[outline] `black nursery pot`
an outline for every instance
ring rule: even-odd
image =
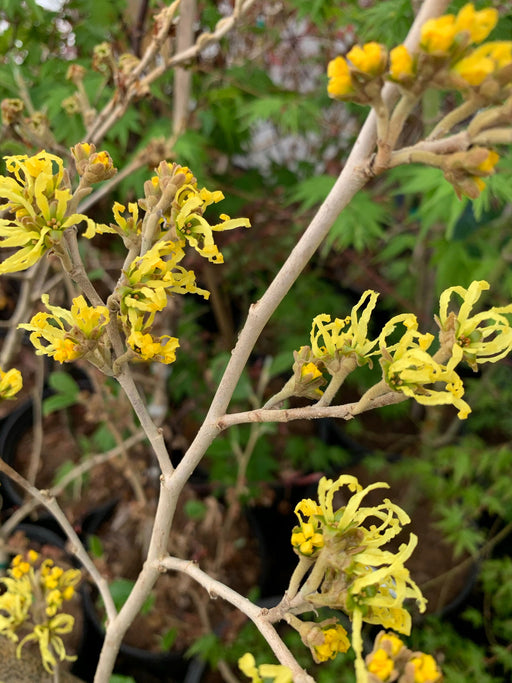
[[[120,648],[114,669],[114,673],[130,676],[138,683],[182,683],[186,680],[190,663],[181,652],[152,652],[123,644]],[[83,600],[86,625],[85,632],[87,637],[84,642],[88,655],[88,670],[82,669],[79,674],[87,680],[92,680],[98,663],[100,652],[104,642],[105,632],[94,603],[94,590],[90,585],[84,588]]]
[[[32,400],[28,400],[12,412],[4,420],[0,432],[0,456],[9,466],[14,467],[18,447],[23,437],[32,430],[34,413]],[[0,481],[3,503],[3,510],[8,513],[24,504],[20,490],[5,473],[0,472]],[[60,528],[51,515],[42,510],[32,512],[29,518],[36,521],[58,535],[61,533]],[[49,395],[49,391],[45,390],[43,398]]]

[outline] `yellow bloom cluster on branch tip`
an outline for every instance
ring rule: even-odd
[[[362,46],[356,45],[348,52],[347,57],[355,69],[366,75],[375,76],[382,74],[386,67],[387,61],[387,51],[384,46],[376,42],[369,42]]]
[[[450,287],[441,295],[439,317],[434,317],[440,329],[439,340],[440,349],[432,354],[431,348],[435,338],[432,334],[419,332],[416,315],[406,313],[395,316],[384,325],[377,339],[372,341],[367,338],[369,318],[376,304],[377,293],[367,289],[348,317],[332,321],[328,314],[320,314],[314,318],[311,333],[311,347],[305,346],[295,352],[294,375],[280,394],[317,398],[321,395],[319,387],[324,380],[320,369],[326,368],[332,376],[342,380],[359,365],[370,364],[374,356],[380,355],[379,361],[382,371],[382,381],[367,391],[355,408],[357,413],[367,408],[370,401],[378,399],[389,390],[396,391],[425,405],[452,405],[458,409],[458,418],[465,419],[472,410],[463,398],[465,389],[456,368],[463,359],[476,371],[478,363],[499,361],[512,351],[512,328],[506,315],[512,315],[512,304],[471,315],[471,310],[479,298],[482,291],[490,287],[485,281],[474,281],[469,288]],[[474,153],[472,171],[488,172],[495,162],[494,156],[475,148],[466,154]],[[311,554],[316,546],[311,546],[312,531],[308,527],[297,530],[295,547],[307,549],[303,554]],[[447,311],[453,293],[464,299],[458,314]],[[360,318],[358,311],[367,302]]]
[[[508,92],[511,75],[506,69],[512,65],[512,41],[491,42],[480,45],[489,35],[498,21],[498,13],[496,9],[475,10],[473,4],[468,3],[456,14],[447,14],[429,20],[422,26],[419,47],[412,53],[403,45],[396,46],[388,52],[384,46],[374,42],[354,46],[345,57],[339,56],[329,62],[327,69],[328,81],[327,92],[333,98],[381,108],[383,82],[388,79],[399,85],[402,90],[409,91],[416,97],[429,87],[460,89],[467,98],[467,92],[475,88],[491,102],[496,104],[498,92],[505,98]],[[490,78],[495,80],[486,89],[482,84]]]
[[[480,363],[495,362],[507,356],[512,349],[512,328],[505,314],[512,314],[512,304],[501,307],[493,307],[488,310],[471,315],[473,308],[479,299],[482,292],[488,290],[491,286],[484,280],[473,282],[467,289],[459,286],[450,287],[441,294],[440,301],[439,315],[436,320],[441,330],[441,335],[446,334],[454,327],[455,339],[453,350],[453,356],[458,362],[464,359],[476,372]],[[449,311],[451,300],[454,293],[463,300],[457,313]]]
[[[158,204],[161,215],[160,222],[161,231],[158,238],[168,238],[179,239],[184,247],[187,243],[201,255],[214,263],[223,263],[223,257],[214,241],[213,232],[234,229],[240,227],[251,227],[248,218],[232,219],[224,213],[220,215],[221,223],[211,225],[203,215],[207,207],[224,199],[223,193],[219,190],[211,191],[206,188],[199,188],[197,181],[188,167],[173,163],[163,162],[156,168],[156,175],[144,184],[145,198],[138,203],[147,211],[153,211]],[[160,205],[165,197],[165,206]]]
[[[443,56],[447,54],[453,49],[463,47],[471,43],[477,44],[486,39],[495,26],[498,20],[498,12],[494,9],[484,9],[477,12],[470,2],[462,8],[457,15],[448,14],[437,18],[428,20],[423,26],[421,31],[420,46],[425,52],[438,56]]]
[[[367,337],[369,320],[379,294],[371,290],[366,290],[360,300],[351,310],[351,314],[344,319],[336,318],[333,322],[328,314],[320,314],[314,318],[310,335],[312,356],[316,359],[320,360],[331,373],[336,372],[344,358],[352,358],[360,365],[367,363],[371,364],[370,356],[373,355],[377,340],[370,341]],[[359,318],[359,310],[364,306],[363,312]]]
[[[213,232],[235,229],[241,227],[250,227],[250,221],[245,218],[232,219],[225,214],[220,214],[221,222],[212,226],[203,216],[204,209],[212,203],[216,203],[225,198],[221,191],[211,192],[205,188],[190,194],[186,185],[178,194],[176,201],[179,207],[175,217],[175,223],[177,234],[181,237],[202,256],[214,263],[223,263],[223,257],[214,242]],[[180,200],[187,190],[185,202]]]
[[[39,312],[34,315],[29,323],[21,324],[17,327],[31,331],[30,339],[36,350],[37,355],[47,355],[52,357],[60,363],[73,361],[88,354],[94,355],[98,350],[98,346],[104,330],[110,319],[110,315],[107,307],[103,306],[92,307],[87,304],[83,296],[75,297],[70,310],[49,304],[49,294],[43,294],[41,299],[49,313]]]
[[[13,368],[4,372],[0,367],[0,400],[8,400],[13,399],[23,386],[23,382],[21,372],[17,369]]]
[[[282,665],[264,664],[257,666],[254,656],[250,653],[245,653],[238,661],[239,670],[251,679],[251,683],[264,683],[265,680],[269,680],[275,683],[292,683],[293,679],[291,670],[287,667]]]
[[[451,72],[454,76],[458,76],[462,81],[459,85],[480,86],[487,77],[498,72],[505,67],[512,63],[512,41],[498,41],[483,44],[471,52],[453,65]]]
[[[13,176],[0,176],[0,209],[7,210],[15,215],[13,219],[0,218],[0,247],[8,248],[19,247],[18,251],[4,260],[0,267],[0,274],[25,270],[36,263],[46,252],[60,241],[64,230],[83,221],[92,222],[85,215],[76,213],[68,214],[68,205],[72,198],[68,177],[60,157],[43,151],[31,157],[23,155],[5,157],[7,169]]]
[[[309,500],[302,500],[295,508],[295,513],[299,520],[299,525],[292,529],[291,544],[297,553],[309,557],[313,557],[324,544],[324,539],[320,529],[320,520],[314,516],[317,514],[317,507],[313,508],[309,504],[313,502]],[[301,515],[306,515],[304,520]]]
[[[395,553],[382,547],[395,537],[410,520],[406,512],[386,498],[376,506],[364,506],[364,499],[372,490],[389,487],[385,482],[379,482],[363,488],[355,477],[343,474],[335,481],[323,477],[318,484],[318,502],[308,499],[301,501],[295,509],[302,526],[292,532],[292,544],[301,552],[294,536],[307,526],[311,540],[317,534],[323,541],[307,547],[314,566],[301,594],[302,599],[316,609],[323,606],[344,611],[352,620],[352,643],[357,659],[357,670],[363,671],[361,630],[362,622],[377,624],[406,634],[410,633],[411,617],[402,605],[407,598],[415,599],[421,612],[425,609],[426,601],[404,565],[416,546],[417,538],[411,533],[408,544],[401,544]],[[334,496],[345,487],[352,494],[341,508],[334,508]],[[320,650],[319,657],[327,651]]]
[[[446,366],[437,361],[427,352],[434,338],[433,335],[418,333],[416,317],[407,313],[391,319],[385,326],[378,339],[382,357],[380,361],[385,382],[394,390],[398,391],[424,405],[454,405],[458,410],[458,417],[464,420],[471,411],[470,406],[462,399],[464,389],[462,381],[454,369],[459,360],[453,355]],[[388,345],[386,340],[400,322],[406,329],[399,342],[393,345]],[[445,383],[444,389],[439,388],[439,382]]]
[[[333,98],[341,99],[345,98],[354,92],[354,85],[352,79],[350,68],[346,60],[341,56],[339,56],[329,62],[327,70],[327,74],[329,79],[327,89],[329,96]]]
[[[36,568],[40,556],[37,552],[30,550],[25,556],[17,555],[12,561],[6,577],[1,579],[4,591],[0,596],[0,634],[18,644],[16,654],[20,659],[23,646],[32,641],[38,644],[44,668],[52,674],[58,660],[74,660],[66,652],[61,636],[71,631],[75,621],[71,615],[60,612],[64,602],[69,601],[74,595],[76,586],[81,577],[80,571],[72,569],[64,570],[49,559],[45,560]]]

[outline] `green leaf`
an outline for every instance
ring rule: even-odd
[[[104,555],[104,549],[103,544],[101,540],[97,535],[91,534],[88,538],[88,548],[91,553],[94,557],[99,558]]]
[[[76,404],[76,395],[66,394],[55,394],[43,400],[42,405],[42,413],[44,417],[54,412],[67,408]]]
[[[220,655],[220,647],[221,643],[219,637],[214,633],[209,633],[198,638],[186,651],[186,657],[190,657],[197,656],[204,661],[206,661],[213,669],[217,666]]]
[[[112,581],[109,585],[109,589],[115,606],[118,611],[122,608],[129,596],[134,586],[135,582],[124,578],[119,578]],[[155,601],[155,595],[150,594],[140,609],[141,614],[146,614],[153,608]]]
[[[78,396],[80,389],[77,383],[69,373],[57,371],[51,373],[48,379],[48,382],[51,387],[60,393],[71,395]]]
[[[75,467],[77,463],[70,461],[66,461],[59,465],[54,474],[53,481],[52,483],[54,486],[59,484]]]
[[[101,452],[105,452],[115,447],[116,445],[116,441],[110,430],[106,424],[101,424],[95,431],[91,437],[91,441],[94,446],[97,450]]]
[[[129,596],[134,585],[134,581],[122,578],[119,578],[112,581],[109,585],[109,590],[115,606],[118,611],[122,608]]]
[[[163,652],[168,651],[171,649],[176,639],[178,632],[178,628],[170,628],[166,633],[161,636],[160,648]]]
[[[185,502],[184,509],[186,515],[191,519],[195,520],[199,520],[203,519],[206,513],[207,507],[202,501],[198,500],[189,500]]]
[[[270,379],[284,373],[291,374],[292,370],[292,366],[294,361],[293,355],[289,351],[285,351],[276,355],[272,359],[268,371]]]
[[[375,245],[377,241],[384,236],[384,226],[390,221],[387,207],[380,202],[375,201],[369,192],[363,190],[356,194],[347,207],[343,210],[335,221],[327,236],[322,249],[324,255],[331,248],[337,251],[342,251],[347,248],[353,247],[356,251],[360,252]]]

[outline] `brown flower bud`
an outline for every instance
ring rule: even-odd
[[[7,98],[2,101],[0,106],[2,123],[7,126],[11,125],[20,119],[24,108],[22,100],[15,98]]]

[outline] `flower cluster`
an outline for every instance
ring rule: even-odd
[[[171,295],[193,293],[208,298],[209,292],[196,286],[195,273],[179,265],[185,255],[185,247],[189,245],[213,263],[221,263],[223,258],[213,240],[213,232],[251,225],[247,218],[233,219],[221,214],[221,223],[211,225],[203,215],[208,206],[224,199],[222,192],[199,187],[191,171],[175,163],[161,162],[152,178],[145,185],[145,198],[125,206],[117,202],[113,206],[114,222],[109,225],[98,224],[84,215],[72,212],[70,208],[91,191],[92,184],[112,177],[116,172],[110,156],[89,143],[78,143],[71,150],[80,180],[77,190],[72,195],[68,175],[61,158],[43,151],[36,155],[7,157],[7,169],[13,176],[0,176],[0,196],[6,200],[0,207],[14,215],[12,220],[0,218],[0,247],[19,247],[18,251],[5,259],[0,267],[0,274],[29,268],[50,248],[59,253],[67,270],[73,255],[60,242],[64,230],[82,221],[87,223],[86,238],[105,233],[114,233],[121,236],[129,252],[112,301],[119,306],[118,321],[125,335],[128,352],[123,356],[172,364],[179,342],[174,336],[153,334],[152,329],[156,314],[167,308]],[[49,295],[43,295],[42,300],[48,311],[37,313],[28,324],[19,325],[31,332],[31,339],[39,354],[46,354],[63,363],[85,357],[105,371],[110,366],[111,344],[104,332],[111,316],[106,306],[88,306],[82,295],[74,299],[71,310],[49,305]],[[12,374],[2,380],[2,390],[7,397],[7,387],[14,378]],[[139,207],[145,211],[145,216],[139,216]]]
[[[14,368],[4,372],[0,367],[0,400],[4,400],[13,399],[17,393],[21,390],[23,384],[21,372]]]
[[[378,294],[371,290],[366,290],[360,300],[352,309],[351,314],[344,319],[336,318],[333,322],[328,314],[320,314],[314,318],[310,338],[313,357],[318,360],[333,374],[337,371],[345,359],[352,359],[359,366],[371,362],[369,358],[376,344],[376,340],[372,341],[367,339],[369,319],[378,299]],[[358,316],[359,309],[368,301],[360,318]]]
[[[404,525],[410,522],[408,514],[388,499],[375,506],[363,506],[365,497],[373,490],[388,487],[387,483],[379,482],[363,488],[355,477],[343,474],[335,481],[323,477],[318,487],[318,503],[310,499],[302,500],[295,509],[306,540],[298,544],[297,529],[292,531],[292,544],[298,554],[312,559],[314,567],[299,592],[301,599],[313,608],[328,607],[344,611],[352,619],[352,646],[356,654],[356,672],[363,672],[361,629],[363,622],[384,626],[405,634],[410,634],[411,616],[402,604],[410,597],[416,600],[420,611],[424,611],[426,602],[404,565],[416,546],[417,538],[412,533],[407,544],[401,544],[395,553],[382,547],[401,532]],[[347,649],[348,645],[340,629],[330,624],[323,628],[323,639],[318,642],[318,624],[315,631],[304,633],[303,626],[297,626],[292,619],[289,623],[297,629],[308,646],[316,645],[314,655],[317,661],[324,661]],[[338,508],[334,507],[334,497],[344,490],[352,493],[345,504]],[[313,533],[304,533],[305,527]],[[365,680],[362,674],[358,680]]]
[[[0,274],[25,270],[34,264],[50,249],[56,247],[60,241],[65,230],[83,221],[93,222],[83,214],[69,213],[68,208],[73,197],[70,188],[69,180],[60,157],[43,151],[31,157],[24,155],[6,157],[6,168],[13,176],[0,176],[0,208],[14,214],[12,219],[0,218],[0,246],[6,248],[19,248],[16,252],[4,260],[0,267]]]
[[[99,367],[103,367],[109,356],[108,346],[103,342],[103,332],[110,319],[110,315],[107,307],[103,306],[92,307],[87,304],[83,296],[75,297],[70,310],[49,304],[49,294],[42,294],[42,301],[49,313],[40,311],[34,315],[29,323],[19,325],[20,328],[25,329],[31,332],[30,339],[35,348],[38,355],[45,354],[52,357],[60,363],[72,361],[85,356]]]
[[[459,360],[456,354],[452,354],[447,365],[440,364],[428,351],[434,337],[430,334],[422,334],[417,331],[417,318],[412,313],[393,317],[384,327],[379,337],[379,344],[382,356],[380,360],[384,381],[388,387],[414,399],[419,403],[426,405],[439,405],[450,404],[457,407],[459,419],[465,419],[471,411],[470,407],[462,398],[464,391],[463,382],[454,369]],[[387,339],[399,324],[403,324],[405,331],[397,344],[387,344]],[[444,383],[444,388],[440,388],[440,383]]]
[[[187,270],[178,264],[186,255],[179,241],[158,241],[144,256],[135,258],[125,273],[125,281],[120,290],[120,317],[127,336],[127,340],[129,347],[144,360],[154,359],[164,363],[172,363],[175,359],[175,351],[179,344],[177,339],[166,335],[155,339],[150,333],[156,313],[166,308],[169,294],[196,293],[208,298],[210,293],[195,286],[195,272]]]
[[[502,307],[493,307],[489,310],[471,315],[473,307],[478,301],[482,292],[488,290],[491,286],[485,281],[475,281],[466,289],[460,286],[450,287],[441,294],[440,301],[439,315],[436,319],[441,331],[441,337],[446,334],[450,335],[453,328],[455,337],[453,350],[453,354],[457,361],[463,360],[469,364],[472,369],[476,371],[479,364],[498,361],[505,357],[512,348],[512,329],[505,314],[512,314],[512,304]],[[462,302],[457,314],[453,311],[449,312],[450,301],[454,293],[461,298]]]
[[[282,665],[266,664],[256,665],[254,656],[250,653],[245,653],[238,661],[239,668],[247,677],[251,679],[251,683],[263,683],[264,679],[273,681],[275,683],[293,683],[292,673],[288,667]]]
[[[481,104],[495,105],[505,101],[511,92],[512,74],[512,41],[496,41],[483,43],[498,22],[498,11],[493,8],[478,10],[469,2],[456,15],[448,14],[428,20],[422,27],[418,49],[411,53],[405,45],[399,45],[388,52],[384,45],[374,42],[354,46],[345,57],[338,56],[328,64],[327,73],[329,79],[327,89],[330,97],[374,106],[381,114],[386,108],[382,106],[382,88],[386,80],[396,83],[411,101],[417,100],[428,87],[459,90],[465,99],[479,97]],[[447,181],[452,183],[459,197],[463,194],[475,199],[486,184],[482,179],[492,174],[499,157],[494,150],[474,145],[470,149],[452,154],[432,154],[420,161],[443,169]],[[380,130],[384,137],[391,131],[388,118],[385,124],[380,121]],[[390,148],[394,147],[398,134],[393,132]],[[493,137],[493,144],[497,144],[499,138]]]
[[[377,635],[372,652],[366,656],[366,666],[368,674],[368,683],[384,683],[394,681],[398,683],[439,683],[442,679],[442,674],[435,660],[431,655],[420,652],[414,652],[407,648],[401,639],[391,632],[382,631]]]
[[[321,396],[320,387],[323,382],[322,368],[327,368],[338,388],[347,374],[366,362],[371,368],[372,358],[378,354],[382,373],[382,381],[367,392],[358,404],[357,413],[371,401],[390,391],[398,392],[424,405],[452,405],[458,409],[458,418],[465,419],[471,411],[470,406],[463,400],[464,386],[456,368],[463,360],[475,371],[481,363],[499,361],[512,350],[512,329],[507,315],[512,313],[512,304],[473,314],[472,310],[483,291],[489,289],[487,281],[475,281],[467,288],[451,287],[441,294],[439,314],[435,319],[440,329],[437,350],[433,352],[434,334],[419,332],[417,317],[408,313],[396,315],[385,324],[377,338],[372,340],[368,338],[368,325],[378,294],[368,289],[353,309],[350,316],[332,321],[329,315],[323,314],[314,317],[311,333],[311,347],[305,346],[295,352],[294,375],[277,397],[293,395],[315,398]],[[295,533],[294,545],[308,550],[302,554],[312,554],[319,547],[318,528],[310,526],[312,522],[302,520]],[[448,311],[453,294],[463,299],[459,309]],[[362,315],[358,318],[358,310],[367,302]]]
[[[229,230],[241,227],[251,227],[247,218],[232,219],[224,213],[220,215],[221,222],[211,225],[204,216],[207,207],[224,199],[223,193],[219,190],[211,191],[206,188],[199,188],[197,181],[188,167],[181,166],[175,163],[162,162],[156,170],[156,175],[145,183],[145,199],[139,203],[148,211],[159,205],[161,213],[160,225],[162,237],[169,231],[173,239],[178,238],[184,247],[187,243],[203,257],[214,263],[223,263],[223,257],[214,241],[213,232]]]
[[[486,43],[474,49],[472,45],[482,43],[492,31],[498,21],[498,12],[494,9],[476,10],[470,2],[462,8],[457,15],[449,14],[429,20],[423,25],[418,50],[412,55],[404,45],[399,45],[388,52],[384,45],[374,42],[354,46],[345,57],[339,56],[329,63],[327,74],[329,79],[328,92],[331,97],[370,104],[376,96],[377,90],[374,85],[381,87],[384,79],[392,80],[407,89],[424,89],[426,85],[444,87],[449,86],[462,89],[481,85],[488,77],[499,77],[499,72],[512,63],[512,42],[504,41]]]
[[[36,567],[39,557],[37,552],[30,550],[25,556],[17,555],[12,561],[6,577],[0,580],[4,590],[0,596],[0,634],[18,644],[16,655],[20,659],[23,646],[32,641],[38,644],[43,664],[46,670],[52,673],[57,663],[57,657],[61,661],[75,659],[66,653],[61,636],[72,631],[75,619],[70,615],[61,612],[63,603],[70,600],[75,592],[75,588],[81,577],[80,571],[72,569],[65,570],[58,566],[50,559],[45,560]]]

